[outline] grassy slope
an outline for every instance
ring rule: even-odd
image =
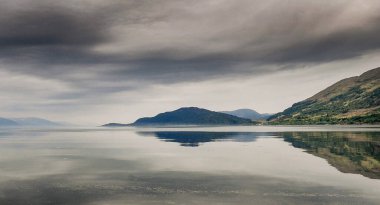
[[[193,107],[188,107],[186,108],[181,108],[177,110],[169,112],[161,113],[154,117],[141,118],[136,121],[133,125],[138,125],[161,124],[175,124],[188,125],[186,124],[195,125],[233,125],[248,124],[252,124],[252,120],[241,118],[227,114],[211,111],[204,109]]]
[[[342,80],[320,92],[310,98],[295,104],[291,107],[269,118],[270,122],[273,124],[360,124],[367,123],[369,124],[380,123],[380,67],[366,72],[361,75],[362,76],[353,77]]]

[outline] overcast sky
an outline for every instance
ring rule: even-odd
[[[380,66],[380,0],[374,0],[233,0],[106,0],[68,0],[62,1],[40,0],[0,0],[0,117],[40,117],[58,121],[94,125],[110,122],[132,122],[137,118],[151,115],[185,106],[197,106],[213,110],[231,110],[241,108],[250,108],[262,112],[274,113],[281,111],[296,102],[309,97],[337,81]]]

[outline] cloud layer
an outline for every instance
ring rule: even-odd
[[[61,102],[82,99],[91,99],[95,96],[135,90],[160,85],[171,85],[181,83],[205,82],[211,80],[247,78],[272,74],[278,71],[312,67],[361,57],[377,52],[380,47],[380,2],[375,0],[300,1],[296,0],[283,1],[279,0],[258,1],[246,0],[229,1],[225,0],[188,1],[168,0],[158,1],[130,0],[126,1],[118,0],[102,1],[98,0],[64,1],[32,0],[0,0],[0,68],[6,75],[27,76],[43,80],[47,79],[66,88],[45,98]]]

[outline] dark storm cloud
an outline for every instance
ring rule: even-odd
[[[3,64],[2,68],[14,72],[61,80],[83,88],[92,87],[95,82],[121,82],[114,88],[106,88],[112,92],[123,87],[122,81],[142,81],[141,85],[156,83],[167,83],[202,80],[224,76],[243,76],[249,74],[254,75],[299,65],[312,64],[334,61],[363,55],[380,47],[380,12],[380,3],[376,1],[274,1],[162,1],[66,1],[62,3],[53,1],[1,0],[0,15],[0,60]]]
[[[31,1],[15,1],[12,5],[12,1],[2,0],[0,20],[0,45],[2,49],[16,48],[21,47],[44,47],[48,48],[62,46],[77,47],[78,49],[104,42],[109,38],[107,34],[110,26],[120,18],[120,12],[130,12],[128,10],[140,7],[139,3],[124,4],[118,1],[111,0],[106,4],[101,4],[97,5],[96,1],[67,1],[63,3],[52,1],[39,0]],[[139,23],[143,21],[139,17],[127,19],[126,23]],[[85,4],[77,7],[78,2]],[[92,2],[95,5],[91,6]]]
[[[99,30],[102,26],[98,25],[101,20],[99,17],[92,14],[86,14],[82,15],[75,13],[70,13],[54,8],[44,8],[42,9],[9,14],[11,15],[6,18],[2,18],[0,23],[1,27],[0,40],[0,45],[4,50],[8,47],[48,46],[79,46],[92,44],[103,40],[104,36],[101,29]]]
[[[284,62],[324,62],[350,58],[362,55],[368,51],[375,50],[380,48],[380,38],[378,34],[380,33],[380,16],[370,21],[371,27],[365,28],[353,28],[337,32],[324,37],[322,37],[308,41],[301,41],[282,50],[273,53],[276,53],[268,58],[279,63]]]
[[[16,0],[14,5],[8,1],[2,1],[2,7],[0,7],[0,55],[7,63],[8,59],[12,63],[16,62],[34,63],[41,66],[58,63],[82,63],[88,61],[94,62],[95,56],[87,54],[87,49],[90,46],[107,40],[107,13],[98,9],[84,10],[81,11],[68,8],[61,5],[56,5],[47,1],[21,1],[18,5]]]

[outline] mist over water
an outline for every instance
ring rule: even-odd
[[[159,128],[95,129],[6,129],[0,130],[0,204],[380,204],[380,129],[375,127],[347,127],[325,126],[323,127],[231,127]]]

